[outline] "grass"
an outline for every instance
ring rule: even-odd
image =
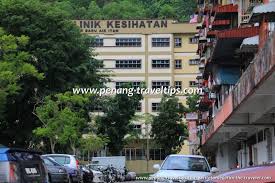
[[[137,177],[148,177],[153,173],[139,173],[141,174],[137,174]]]

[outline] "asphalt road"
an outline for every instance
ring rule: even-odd
[[[152,181],[142,181],[136,180],[138,181],[126,181],[122,183],[152,183]]]

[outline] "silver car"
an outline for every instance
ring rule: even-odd
[[[209,164],[207,161],[205,157],[196,155],[180,155],[177,154],[173,155],[169,155],[160,166],[159,164],[154,165],[154,168],[158,170],[156,173],[151,176],[155,183],[166,182],[173,182],[177,181],[175,182],[188,181],[194,181],[202,179],[207,176],[211,175],[211,173],[218,172],[217,168],[214,168],[214,166],[211,170]]]

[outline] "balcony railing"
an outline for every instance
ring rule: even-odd
[[[253,60],[244,73],[243,73],[238,82],[233,90],[233,107],[236,108],[250,93],[267,75],[270,72],[272,72],[272,69],[275,68],[275,59],[274,61],[275,48],[274,44],[275,40],[275,33],[273,33],[270,37],[268,41],[266,43],[264,47],[259,53]]]

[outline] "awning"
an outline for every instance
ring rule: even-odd
[[[214,6],[214,11],[217,13],[238,13],[238,7],[237,3],[236,5],[230,4],[226,4],[228,5],[219,5],[215,7]]]
[[[218,32],[216,37],[217,39],[213,52],[212,51],[211,61],[214,62],[221,64],[221,63],[232,64],[237,64],[237,65],[241,63],[241,60],[235,58],[236,50],[239,49],[241,44],[244,39],[250,37],[254,36],[259,35],[259,27],[247,27],[245,28],[237,28]]]
[[[240,47],[241,51],[244,52],[253,52],[257,50],[259,42],[259,36],[257,36],[259,35],[255,36],[244,39]]]
[[[259,27],[246,27],[244,28],[236,28],[228,30],[223,31],[219,31],[217,34],[217,37],[220,38],[244,38],[254,36],[258,34],[259,32]]]
[[[224,84],[232,85],[236,84],[240,77],[240,71],[239,67],[214,67],[213,70],[213,81],[215,85],[226,85]]]
[[[275,20],[275,1],[265,4],[256,6],[253,9],[252,14],[249,20],[249,23],[253,23],[260,22],[263,18],[264,15],[266,19],[266,20],[270,22],[274,22]]]
[[[219,26],[226,25],[230,25],[230,20],[215,20],[212,22],[212,26]]]

